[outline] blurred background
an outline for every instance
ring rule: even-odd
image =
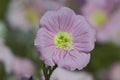
[[[59,9],[60,7],[65,6],[66,6],[72,9],[77,13],[75,14],[83,15],[90,24],[94,27],[95,27],[97,33],[96,37],[97,39],[95,48],[91,53],[91,60],[87,67],[82,70],[92,75],[94,79],[95,80],[120,80],[120,0],[0,0],[0,80],[19,80],[23,77],[29,77],[33,75],[35,80],[40,80],[40,73],[41,63],[39,59],[38,54],[35,49],[34,45],[34,41],[35,35],[39,26],[39,21],[42,16],[46,11]]]

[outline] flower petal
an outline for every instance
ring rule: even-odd
[[[52,60],[52,54],[55,48],[53,42],[53,36],[54,34],[43,28],[41,28],[41,30],[40,28],[38,32],[34,43],[35,43],[35,46],[37,50],[39,53],[40,59],[45,61],[45,63],[51,66],[55,65],[54,64],[54,62]]]
[[[41,48],[40,59],[44,61],[45,63],[46,64],[50,66],[54,66],[55,64],[55,63],[53,59],[54,56],[53,56],[56,51],[57,51],[55,47],[53,46],[49,46],[51,47],[45,47]],[[43,55],[43,53],[44,53],[44,54]]]
[[[45,28],[51,32],[55,32],[54,33],[61,31],[65,31],[66,29],[66,31],[71,27],[73,22],[74,22],[74,18],[75,14],[71,9],[65,7],[61,7],[63,8],[60,8],[60,10],[53,11],[49,11],[44,15],[40,21],[40,25],[45,26]]]
[[[35,42],[35,46],[39,46],[43,47],[52,46],[53,44],[53,40],[54,34],[51,32],[50,32],[47,30],[43,28],[40,28],[38,32],[37,33],[36,38],[34,44]]]
[[[87,52],[91,51],[94,47],[94,42],[96,41],[95,34],[96,33],[94,28],[90,26],[89,22],[88,24],[84,17],[80,16],[75,17],[78,18],[75,20],[77,20],[75,24],[77,24],[73,26],[74,28],[72,32],[73,32],[73,42],[74,48],[78,50],[80,52]]]
[[[59,65],[57,66],[63,68],[70,70],[75,70],[77,67],[77,69],[81,69],[85,67],[88,63],[90,58],[90,54],[80,53],[79,52],[75,50],[71,50],[71,51],[65,53],[61,53],[57,54],[56,55],[54,58],[55,62]]]

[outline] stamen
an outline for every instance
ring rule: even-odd
[[[68,50],[72,48],[72,37],[69,33],[65,32],[60,32],[56,34],[54,38],[54,43],[57,47],[61,49]]]

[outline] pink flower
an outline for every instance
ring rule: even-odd
[[[0,39],[0,63],[3,63],[5,67],[5,69],[7,73],[11,73],[12,69],[11,71],[12,66],[13,68],[14,56],[11,50],[4,44],[4,40],[2,39]]]
[[[114,63],[111,67],[109,73],[109,79],[112,80],[120,80],[120,62],[116,62],[118,63]]]
[[[37,26],[39,23],[39,17],[40,19],[42,14],[43,16],[43,12],[44,13],[48,10],[52,10],[60,8],[60,7],[65,5],[66,0],[55,0],[57,1],[53,0],[11,0],[11,2],[10,2],[6,16],[7,21],[8,21],[12,28],[19,29],[25,31],[33,30],[36,29],[34,30],[38,29],[38,26]]]
[[[50,80],[93,80],[93,76],[90,74],[86,72],[82,71],[78,72],[74,71],[69,71],[64,69],[58,68],[56,68],[53,72],[51,76],[50,75]]]
[[[16,78],[26,77],[30,77],[34,74],[35,70],[35,66],[31,60],[30,62],[30,60],[17,57],[14,58],[14,62],[13,65],[15,66],[12,67],[12,71],[14,74]]]
[[[93,50],[95,41],[95,32],[94,28],[91,27],[87,22],[84,17],[80,16],[81,15],[76,15],[71,9],[64,7],[63,7],[58,10],[53,11],[49,11],[46,13],[45,14],[40,21],[40,25],[41,27],[38,31],[35,41],[35,45],[39,53],[40,57],[40,59],[44,61],[47,65],[52,66],[54,66],[56,63],[58,67],[64,68],[70,70],[81,69],[87,65],[90,59],[90,51]]]
[[[16,57],[12,52],[9,47],[8,47],[4,44],[4,40],[2,39],[0,39],[0,62],[3,63],[4,67],[5,65],[5,69],[8,75],[9,74],[13,73],[13,76],[17,79],[11,79],[14,80],[19,80],[19,78],[24,77],[29,77],[33,75],[35,71],[35,66],[32,61],[27,59]]]
[[[86,5],[82,8],[82,12],[83,14],[87,19],[90,23],[91,24],[96,28],[97,32],[97,41],[102,42],[112,41],[111,40],[114,42],[116,41],[113,40],[111,39],[114,32],[118,32],[114,30],[117,29],[118,29],[119,22],[118,21],[120,20],[118,20],[120,16],[119,14],[120,12],[120,5],[119,7],[120,3],[120,0],[102,0],[98,1],[94,0],[87,0],[87,1]]]
[[[111,34],[109,34],[110,38],[111,41],[117,45],[120,45],[120,36],[119,38],[120,34],[120,25],[119,27],[120,23],[120,7],[114,14],[111,18],[113,19],[109,20],[109,24],[108,22],[106,26],[108,28],[110,28],[109,31]]]
[[[39,19],[41,16],[40,11],[38,9],[34,8],[33,4],[34,4],[36,3],[31,3],[31,1],[29,0],[11,0],[11,2],[10,2],[6,16],[6,18],[9,23],[11,27],[12,28],[19,29],[25,31],[33,30],[36,29],[34,30],[38,29],[37,23],[38,25],[39,23]]]

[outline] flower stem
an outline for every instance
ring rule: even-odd
[[[50,77],[52,73],[57,66],[52,66],[54,67],[48,66],[47,65],[43,63],[42,70],[43,68],[43,72],[45,79],[46,80],[50,80]]]

